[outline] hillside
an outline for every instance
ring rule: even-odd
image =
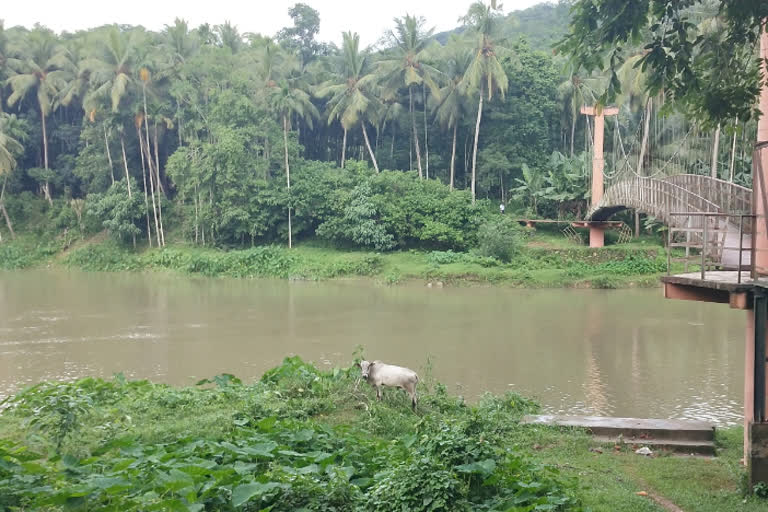
[[[570,3],[564,0],[557,3],[545,2],[523,10],[513,11],[506,16],[505,29],[505,35],[510,40],[515,41],[521,37],[525,37],[529,41],[531,48],[539,50],[548,50],[566,33],[570,16]],[[451,34],[460,34],[464,31],[464,27],[459,27],[451,31],[438,33],[435,37],[441,44],[445,44]]]

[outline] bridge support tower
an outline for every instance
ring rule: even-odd
[[[767,363],[768,327],[768,81],[762,85],[759,106],[761,116],[758,122],[756,147],[753,157],[752,213],[756,216],[752,235],[752,248],[755,281],[735,282],[735,277],[724,279],[698,279],[687,274],[663,278],[665,298],[729,303],[732,308],[746,310],[744,406],[744,462],[748,466],[750,487],[759,482],[768,482],[768,367]],[[763,64],[763,76],[768,78],[768,35],[765,31],[766,18],[760,40],[760,53]],[[732,276],[738,275],[739,269]]]
[[[749,467],[750,486],[760,482],[768,482],[768,388],[766,374],[766,347],[768,335],[768,298],[765,293],[755,296],[755,307],[747,313],[745,372],[745,461]],[[765,82],[761,90],[759,107],[762,114],[758,121],[757,142],[753,165],[753,210],[756,215],[755,242],[755,270],[759,278],[768,275],[768,82]],[[763,22],[760,40],[760,52],[764,80],[768,74],[768,17]]]
[[[594,117],[594,130],[591,198],[591,203],[594,207],[603,196],[604,190],[604,122],[605,116],[618,115],[618,108],[594,106],[591,107],[583,106],[580,113]],[[604,237],[605,227],[594,225],[590,227],[590,247],[597,248],[604,246]]]

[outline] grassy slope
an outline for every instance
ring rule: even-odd
[[[211,276],[248,277],[273,277],[298,279],[371,278],[382,283],[393,284],[403,281],[442,282],[450,284],[498,284],[521,287],[586,287],[617,288],[631,286],[658,286],[658,278],[665,268],[663,249],[649,239],[623,245],[616,245],[597,251],[572,243],[558,234],[540,231],[532,235],[526,246],[514,260],[505,264],[488,258],[467,254],[414,251],[375,253],[359,251],[343,251],[310,243],[300,244],[290,251],[281,247],[272,247],[227,251],[191,247],[179,244],[170,246],[163,251],[156,249],[133,250],[118,245],[102,236],[63,249],[60,242],[41,242],[28,236],[0,245],[0,270],[55,264],[96,271],[165,270]]]
[[[132,390],[122,387],[113,400],[94,399],[78,418],[77,427],[64,440],[61,451],[82,459],[97,453],[97,460],[80,460],[80,471],[88,464],[99,465],[114,458],[122,469],[126,450],[132,457],[151,446],[169,446],[180,439],[234,442],[250,430],[257,429],[263,417],[277,417],[276,430],[300,428],[332,433],[344,440],[344,460],[355,460],[354,450],[379,450],[382,457],[405,442],[413,452],[454,426],[475,433],[461,442],[491,441],[497,452],[521,455],[528,469],[543,476],[545,467],[557,469],[561,487],[581,504],[595,511],[628,512],[665,510],[650,498],[636,494],[641,491],[666,498],[688,512],[755,511],[768,509],[768,501],[742,497],[743,468],[738,463],[741,453],[741,429],[734,429],[718,432],[719,456],[715,459],[662,456],[647,459],[628,451],[614,452],[613,446],[602,446],[603,454],[590,450],[599,446],[580,430],[518,425],[521,415],[536,409],[534,404],[511,393],[502,397],[487,397],[473,407],[447,395],[425,375],[418,414],[411,413],[404,395],[390,390],[382,403],[377,403],[369,386],[355,387],[355,373],[342,370],[315,378],[313,374],[287,374],[269,386],[258,385],[208,389],[194,388],[175,389],[164,386],[139,386]],[[38,452],[53,455],[55,429],[29,429],[26,421],[41,414],[24,408],[0,414],[0,449],[8,441],[23,443]],[[82,477],[75,473],[58,473],[58,487],[63,488]],[[38,461],[43,468],[56,467],[57,457]],[[180,465],[186,464],[178,454],[164,457]],[[46,402],[53,388],[32,400]],[[74,395],[70,386],[65,392]],[[408,457],[408,451],[397,456]]]

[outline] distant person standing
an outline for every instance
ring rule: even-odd
[[[499,207],[501,215],[505,213],[505,205],[502,203],[500,203]]]

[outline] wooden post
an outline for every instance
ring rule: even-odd
[[[603,178],[604,162],[604,115],[618,115],[618,108],[612,107],[603,107],[597,106],[591,107],[583,106],[581,110],[582,114],[594,116],[593,167],[592,172],[591,205],[594,206],[602,199],[604,191],[604,182]],[[590,247],[597,248],[604,246],[604,227],[590,226]]]

